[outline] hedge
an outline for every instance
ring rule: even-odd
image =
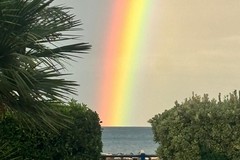
[[[228,96],[225,96],[223,102],[220,94],[218,101],[214,99],[210,100],[206,93],[203,97],[195,95],[191,98],[187,99],[182,103],[180,105],[177,101],[173,108],[155,116],[148,121],[151,123],[154,136],[154,140],[160,144],[156,152],[160,158],[164,160],[216,160],[239,160],[240,158],[240,97],[238,96],[236,90]]]
[[[54,132],[47,132],[43,130],[39,129],[32,129],[25,127],[21,125],[12,117],[8,116],[1,120],[0,125],[0,142],[6,146],[1,148],[0,149],[0,157],[10,150],[12,154],[4,159],[9,159],[9,157],[28,160],[29,159],[48,159],[59,160],[63,159],[68,160],[68,159],[75,160],[73,159],[84,160],[99,160],[102,149],[101,134],[102,134],[101,129],[99,118],[97,113],[89,109],[86,105],[77,103],[75,100],[70,101],[63,111],[63,108],[60,112],[72,118],[72,123],[68,124],[68,127],[60,129],[58,133]]]

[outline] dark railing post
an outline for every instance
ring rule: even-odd
[[[145,154],[143,150],[140,151],[140,156],[141,160],[145,160]]]

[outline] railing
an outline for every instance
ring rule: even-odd
[[[157,160],[157,155],[148,155],[143,153],[139,155],[103,155],[101,156],[101,160],[111,160],[111,158],[115,160],[116,159],[118,159],[123,160],[127,158],[131,158],[133,160],[146,160],[147,157],[148,159],[149,160]]]

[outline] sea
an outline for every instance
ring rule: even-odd
[[[158,146],[158,144],[154,142],[153,137],[153,135],[151,127],[104,127],[103,126],[102,131],[103,152],[103,153],[112,154],[139,154],[142,149],[146,154],[156,154],[156,150]]]

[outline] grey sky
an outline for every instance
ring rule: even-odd
[[[135,104],[137,117],[130,125],[149,125],[146,121],[156,114],[173,107],[175,99],[181,102],[186,98],[190,97],[193,91],[197,94],[202,95],[207,92],[211,97],[217,97],[218,93],[226,94],[240,88],[240,8],[240,1],[238,0],[170,0],[152,0],[151,16],[149,18],[149,27],[151,31],[146,32],[146,40],[144,50],[149,53],[144,56],[144,60],[141,65],[139,71],[142,77],[137,83]],[[89,42],[93,47],[89,55],[85,55],[70,67],[69,71],[75,74],[70,78],[76,80],[82,85],[78,89],[78,97],[74,97],[80,102],[86,103],[92,110],[96,110],[97,82],[101,76],[98,69],[101,67],[99,61],[103,53],[100,52],[103,46],[101,42],[106,32],[110,8],[110,0],[56,0],[55,4],[63,4],[74,8],[72,12],[76,14],[76,18],[80,19],[83,23],[82,27],[84,30],[80,32],[83,42]],[[159,4],[154,6],[154,3]]]

